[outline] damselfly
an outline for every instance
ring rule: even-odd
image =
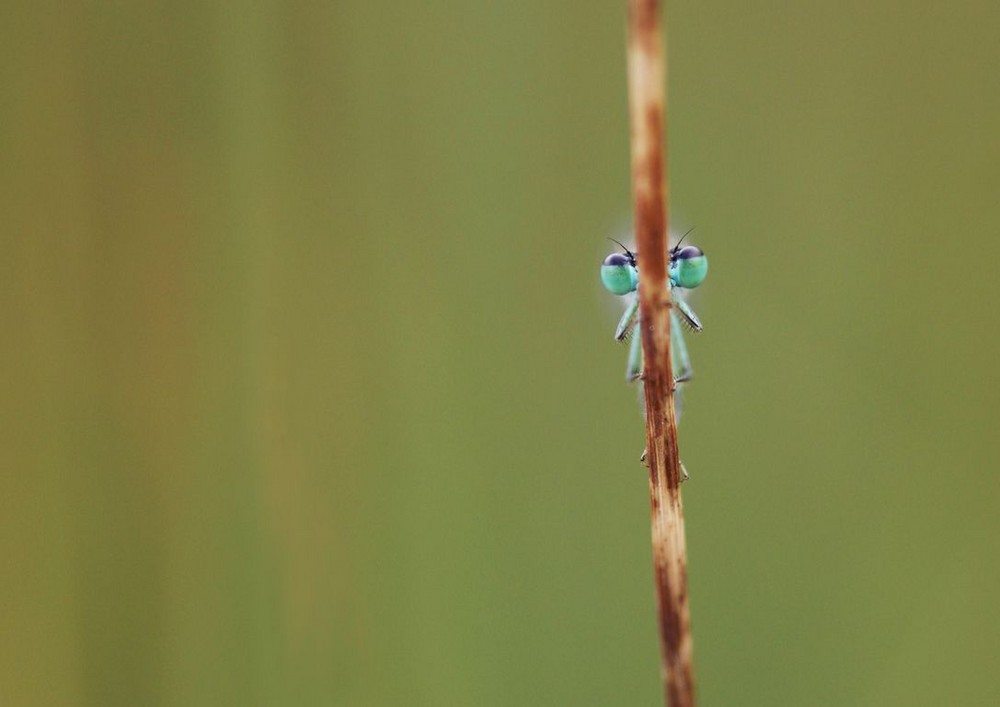
[[[696,333],[702,332],[702,326],[697,316],[684,299],[680,291],[696,288],[704,281],[708,270],[708,261],[701,249],[692,245],[682,247],[679,241],[669,252],[668,285],[671,289],[671,298],[674,305],[670,313],[671,330],[670,337],[675,386],[676,416],[680,416],[680,387],[692,378],[693,373],[683,331],[685,327]],[[628,303],[615,332],[615,340],[622,342],[631,340],[625,377],[630,383],[641,377],[643,368],[638,289],[639,281],[637,254],[615,240],[623,251],[610,254],[603,262],[601,268],[601,280],[607,290],[616,295],[629,297]]]

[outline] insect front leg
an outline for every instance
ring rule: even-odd
[[[626,337],[632,328],[637,316],[639,305],[638,292],[632,294],[632,298],[625,310],[616,329],[615,338],[618,341],[623,341]]]
[[[674,384],[690,381],[693,376],[693,371],[683,333],[683,327],[676,313],[672,310],[670,315],[671,323],[671,340],[672,358],[674,366]]]
[[[702,326],[697,316],[687,303],[679,297],[675,296],[673,299],[673,303],[680,312],[687,324],[697,333],[702,332]]]
[[[632,334],[632,339],[630,343],[626,374],[626,381],[632,382],[641,377],[643,370],[643,355],[642,344],[641,319]]]

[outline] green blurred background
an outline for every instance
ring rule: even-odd
[[[623,2],[389,3],[5,2],[0,23],[0,382],[0,705],[659,705],[660,698],[640,413],[623,376],[625,351],[610,340],[620,306],[600,289],[597,266],[630,219]],[[669,3],[671,176],[674,221],[711,255],[712,271],[695,303],[707,330],[692,345],[696,374],[681,427],[696,667],[702,705],[1000,705],[1000,467],[997,305],[1000,300],[1000,4],[982,2]]]

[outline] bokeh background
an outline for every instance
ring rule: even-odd
[[[29,2],[4,2],[0,24],[0,557],[0,705],[660,705],[641,418],[623,378],[625,351],[610,340],[620,306],[600,289],[597,266],[630,221],[623,2]],[[997,305],[1000,300],[1000,6],[995,2],[669,2],[672,220],[711,256],[711,272],[695,303],[706,330],[691,346],[696,369],[681,430],[697,679],[702,705],[1000,705],[1000,469]]]

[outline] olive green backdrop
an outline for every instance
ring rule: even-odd
[[[623,2],[334,3],[5,2],[0,26],[0,702],[4,705],[658,705],[660,698],[640,413],[623,375],[625,351],[610,340],[620,306],[599,287],[598,264],[630,221]],[[692,345],[696,374],[681,427],[697,679],[702,705],[994,705],[1000,703],[1000,467],[997,305],[1000,292],[1000,4],[988,0],[951,3],[669,3],[671,184],[674,218],[711,257],[711,275],[695,301],[706,330]]]

